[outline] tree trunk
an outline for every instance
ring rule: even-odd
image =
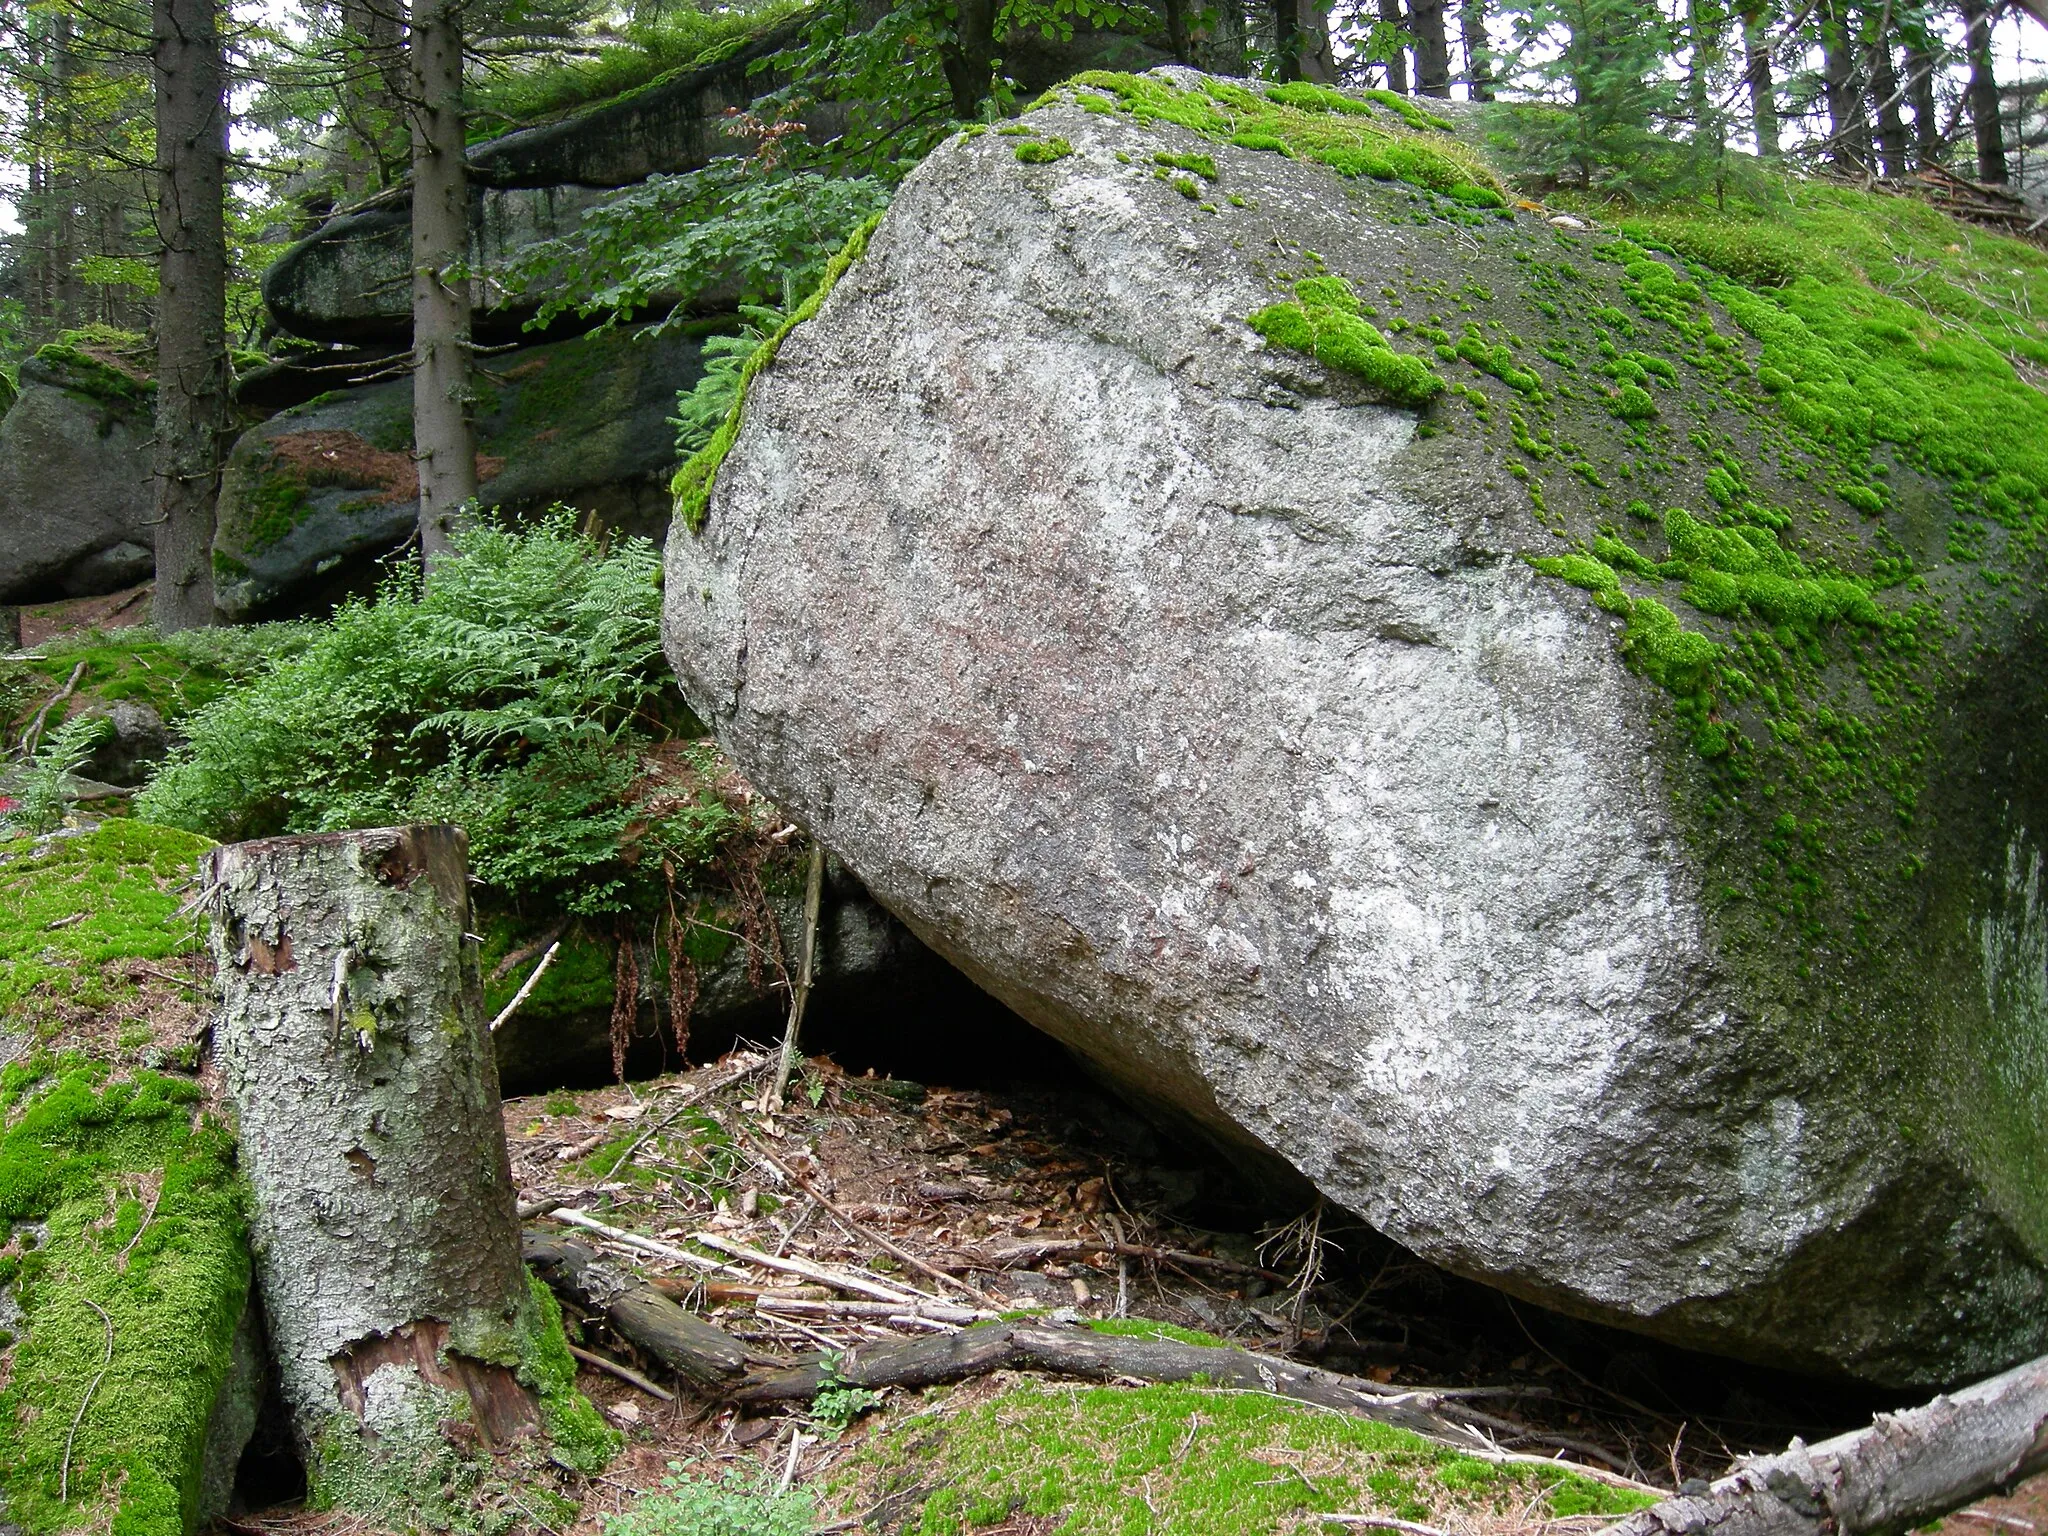
[[[221,1000],[214,1045],[239,1125],[240,1162],[252,1191],[251,1233],[276,1367],[315,1496],[363,1506],[432,1500],[414,1481],[450,1448],[441,1426],[455,1420],[487,1451],[524,1439],[540,1424],[535,1397],[514,1373],[540,1321],[520,1258],[519,1230],[471,927],[465,837],[453,826],[415,826],[262,840],[217,848],[202,860],[201,882],[214,893],[212,943]]]
[[[1449,98],[1451,71],[1446,26],[1445,0],[1410,0],[1411,25],[1415,38],[1417,94],[1426,97]]]
[[[1492,101],[1494,94],[1490,42],[1488,32],[1487,0],[1462,0],[1461,21],[1469,99],[1478,102]]]
[[[1916,165],[1922,168],[1938,167],[1944,160],[1943,127],[1935,97],[1934,82],[1939,60],[1925,33],[1917,28],[1906,39],[1907,96],[1912,109]]]
[[[2002,185],[2008,178],[1998,91],[1992,56],[1993,9],[1980,0],[1962,0],[1958,7],[1966,25],[1966,46],[1969,68],[1967,99],[1974,129],[1978,180]]]
[[[1867,43],[1868,71],[1875,108],[1878,155],[1883,174],[1888,177],[1901,177],[1907,173],[1909,153],[1908,139],[1901,109],[1902,94],[1893,56],[1890,32],[1890,10],[1887,5],[1881,13],[1871,18],[1871,34]]]
[[[217,0],[155,0],[152,7],[157,159],[157,228],[161,238],[154,460],[156,581],[151,614],[160,633],[209,626],[214,618],[211,552],[228,397],[224,191],[227,139],[224,61],[218,27]]]
[[[1191,63],[1187,25],[1185,0],[1163,0],[1170,52],[1176,61],[1185,64]]]
[[[1301,80],[1301,41],[1299,35],[1299,0],[1272,0],[1275,46],[1275,72],[1282,82]]]
[[[414,423],[420,497],[419,527],[423,554],[430,563],[449,551],[452,533],[477,488],[473,423],[470,418],[471,284],[467,273],[469,216],[463,118],[463,30],[460,0],[417,0],[413,10],[410,46],[413,165],[412,271]]]
[[[1687,72],[1687,108],[1695,142],[1718,153],[1723,146],[1721,123],[1711,101],[1711,76],[1718,66],[1725,19],[1719,0],[1687,0],[1687,26],[1689,53]]]
[[[1339,73],[1329,26],[1329,6],[1322,0],[1294,0],[1296,17],[1296,44],[1300,78],[1314,83],[1333,86],[1338,83]]]
[[[1601,1536],[1657,1536],[1709,1532],[1717,1536],[1843,1536],[1912,1530],[2048,1467],[2048,1360],[2042,1358],[1902,1414],[1879,1416],[1871,1428],[1750,1462],[1700,1495],[1676,1497],[1630,1516]]]
[[[1846,0],[1826,0],[1822,13],[1823,82],[1831,129],[1830,155],[1834,161],[1862,174],[1871,170],[1872,156],[1867,110],[1848,26]]]
[[[1751,104],[1753,131],[1759,155],[1772,160],[1780,156],[1779,125],[1767,12],[1744,18],[1745,77]]]
[[[998,8],[994,0],[956,0],[955,34],[953,40],[941,48],[941,61],[952,99],[955,118],[974,119],[988,93],[996,56],[995,31]]]
[[[1405,47],[1392,47],[1385,63],[1388,89],[1402,95],[1409,93],[1409,76]],[[1401,0],[1377,0],[1378,16],[1382,26],[1397,33],[1403,29],[1404,23]]]

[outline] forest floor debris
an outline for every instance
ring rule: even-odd
[[[592,1245],[743,1342],[756,1368],[960,1330],[998,1311],[1309,1360],[1396,1388],[1485,1389],[1488,1433],[1501,1448],[1573,1462],[1609,1483],[1461,1456],[1376,1425],[1268,1397],[1178,1385],[1090,1385],[1007,1372],[921,1392],[826,1385],[806,1408],[770,1412],[653,1398],[606,1369],[586,1369],[583,1385],[630,1442],[584,1512],[591,1530],[680,1465],[693,1477],[789,1478],[817,1494],[823,1527],[945,1532],[1322,1530],[1324,1514],[1367,1514],[1460,1536],[1597,1529],[1628,1505],[1615,1473],[1659,1489],[1721,1473],[1733,1458],[1867,1420],[1868,1403],[1836,1397],[1785,1400],[1768,1374],[1727,1367],[1719,1400],[1668,1378],[1684,1364],[1608,1335],[1590,1349],[1577,1326],[1499,1301],[1517,1336],[1475,1325],[1465,1287],[1360,1229],[1311,1212],[1292,1225],[1232,1233],[1228,1200],[1191,1198],[1187,1161],[1145,1136],[1123,1138],[1129,1119],[1078,1086],[961,1090],[845,1072],[823,1057],[804,1063],[784,1113],[761,1108],[772,1053],[739,1049],[711,1065],[645,1083],[508,1101],[505,1114],[515,1173],[534,1226]],[[669,1388],[674,1378],[594,1317],[581,1347]],[[1969,1511],[1950,1531],[2026,1533]]]

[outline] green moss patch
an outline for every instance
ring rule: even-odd
[[[33,359],[66,390],[104,405],[124,409],[138,406],[153,397],[156,386],[148,371],[154,352],[145,336],[100,325],[66,332],[37,350]]]
[[[1271,305],[1249,316],[1249,325],[1272,344],[1311,354],[1328,366],[1356,377],[1394,404],[1420,409],[1444,390],[1444,382],[1422,358],[1394,351],[1380,331],[1362,317],[1360,302],[1347,280],[1327,277],[1307,279],[1295,285],[1296,301]]]
[[[119,1081],[103,1065],[45,1059],[0,1070],[0,1234],[13,1233],[0,1252],[0,1296],[12,1295],[20,1314],[0,1355],[0,1511],[30,1534],[95,1527],[122,1536],[179,1536],[195,1522],[207,1425],[230,1364],[232,1338],[247,1297],[249,1266],[229,1138],[197,1109],[200,1091],[192,1082],[144,1073]]]
[[[1360,97],[1301,82],[1274,86],[1260,92],[1222,81],[1207,81],[1201,90],[1184,90],[1157,76],[1089,71],[1041,100],[1070,99],[1082,104],[1101,92],[1137,121],[1170,123],[1218,141],[1318,162],[1346,177],[1405,182],[1477,207],[1501,207],[1506,201],[1500,182],[1479,156],[1442,131],[1451,125],[1399,98],[1371,91]]]
[[[891,1425],[860,1449],[839,1499],[850,1507],[894,1495],[917,1536],[963,1536],[979,1527],[1035,1518],[1062,1536],[1107,1536],[1170,1530],[1178,1536],[1221,1536],[1284,1529],[1316,1512],[1380,1513],[1415,1522],[1441,1523],[1451,1513],[1495,1516],[1621,1514],[1654,1501],[1559,1470],[1498,1465],[1460,1454],[1401,1430],[1250,1393],[1222,1393],[1194,1387],[1081,1388],[1022,1381],[989,1395],[959,1394],[963,1407],[942,1406]]]
[[[193,945],[192,919],[177,919],[197,855],[212,844],[192,834],[126,820],[110,820],[86,835],[0,844],[0,1021],[0,1029],[47,1041],[127,1020],[147,1031],[150,1011],[143,998],[148,975],[131,962],[161,960]]]
[[[751,356],[742,367],[737,397],[731,410],[710,441],[679,468],[671,483],[675,514],[693,533],[701,530],[718,471],[739,432],[748,390],[753,379],[773,362],[776,352],[791,331],[814,316],[843,274],[865,254],[867,243],[881,218],[879,213],[861,226],[831,262],[817,288]]]

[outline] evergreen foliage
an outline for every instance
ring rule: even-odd
[[[733,814],[722,805],[694,806],[649,819],[635,803],[644,748],[687,724],[659,646],[660,559],[647,542],[627,538],[604,550],[576,532],[572,514],[562,509],[526,532],[482,521],[458,535],[457,552],[426,578],[398,575],[371,601],[351,601],[314,632],[303,653],[228,691],[188,721],[189,739],[136,801],[138,816],[227,840],[424,820],[453,820],[468,831],[475,875],[502,894],[542,894],[581,914],[627,906],[634,864],[668,855],[679,865],[701,861]]]

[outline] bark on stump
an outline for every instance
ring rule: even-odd
[[[212,946],[221,988],[215,1050],[240,1123],[241,1162],[253,1191],[252,1240],[277,1371],[316,1498],[357,1506],[433,1502],[463,1452],[504,1448],[539,1429],[539,1406],[518,1372],[542,1323],[523,1265],[497,1083],[470,929],[465,836],[454,826],[415,826],[255,841],[214,849],[202,862],[201,879],[214,891]]]

